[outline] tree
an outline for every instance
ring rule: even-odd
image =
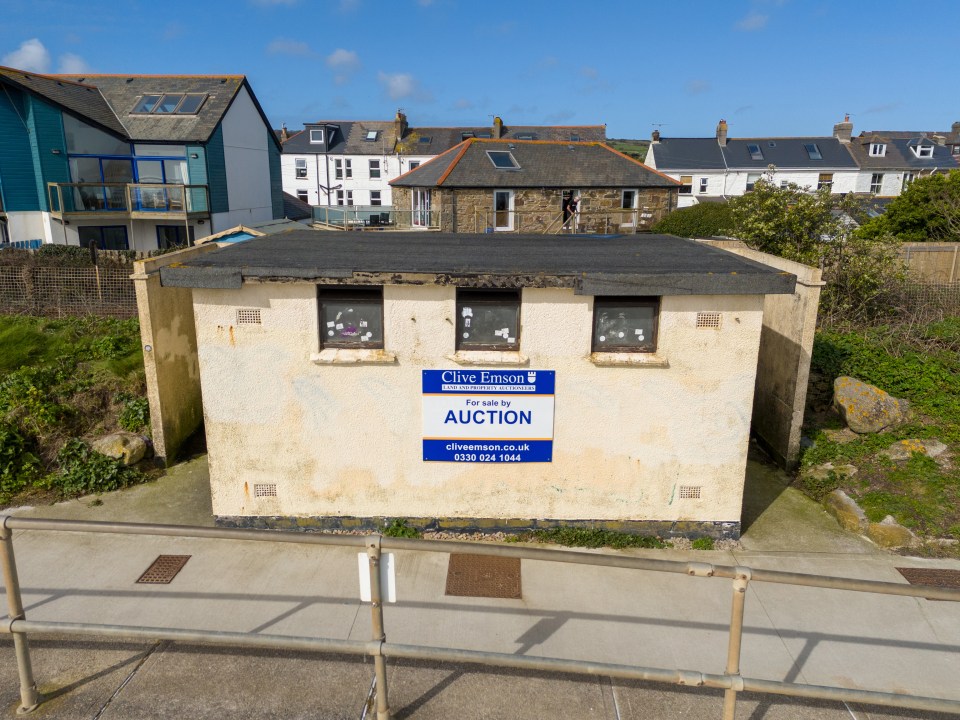
[[[871,238],[858,232],[858,225],[866,218],[862,202],[852,196],[833,195],[828,187],[811,192],[794,184],[778,187],[769,174],[757,182],[753,191],[730,201],[733,224],[733,235],[755,249],[806,264],[821,267],[825,284],[821,297],[822,314],[828,317],[862,321],[886,315],[891,310],[887,295],[903,277],[903,268],[898,254],[899,241],[885,232]]]
[[[935,242],[960,240],[960,170],[953,170],[948,174],[934,174],[916,179],[896,198],[889,204],[885,213],[864,224],[860,231],[861,237],[874,238],[887,234],[893,235],[903,242]]]
[[[733,227],[732,212],[726,203],[699,203],[692,206],[673,211],[662,220],[652,227],[652,232],[671,234],[689,238],[696,237],[707,237],[729,234]]]

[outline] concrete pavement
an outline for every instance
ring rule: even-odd
[[[369,606],[359,603],[356,549],[220,540],[17,531],[15,545],[27,619],[111,623],[366,640],[371,634]],[[523,560],[521,600],[445,597],[447,556],[441,553],[397,552],[398,603],[384,608],[388,641],[722,673],[725,661],[731,592],[729,580]],[[371,661],[351,656],[203,647],[184,643],[99,641],[91,638],[35,637],[30,641],[36,679],[45,699],[36,718],[360,718],[373,673]],[[751,582],[747,596],[741,672],[747,677],[960,698],[960,606],[951,603]],[[388,660],[390,702],[396,718],[720,718],[721,692],[629,681],[426,662]],[[960,568],[960,562],[897,557],[841,532],[831,518],[787,487],[777,472],[752,463],[742,549],[724,552],[624,551],[634,555],[903,582],[896,566]],[[88,498],[43,508],[17,510],[19,516],[212,525],[204,458],[180,466],[157,483],[103,496],[99,504]],[[736,717],[750,720],[936,718],[937,714],[742,694]],[[0,634],[0,712],[12,718],[19,700],[11,638]],[[171,585],[139,586],[134,581],[159,554],[187,554],[191,558]]]

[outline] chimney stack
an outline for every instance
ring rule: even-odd
[[[833,134],[841,143],[850,144],[853,130],[853,125],[849,118],[849,114],[845,114],[844,121],[834,125]]]
[[[932,136],[932,138],[936,143],[938,145],[943,147],[946,143],[946,138],[944,135],[937,133]]]
[[[282,123],[280,135],[280,139],[281,143],[286,142],[289,137],[288,131],[285,123]]]
[[[654,144],[658,144],[660,141],[660,131],[655,129],[651,134],[652,142]]]
[[[501,139],[503,132],[503,124],[502,120],[499,116],[495,116],[493,121],[492,136],[495,139]]]
[[[954,134],[960,134],[960,122],[954,122],[951,127],[951,132]]]
[[[722,118],[717,125],[716,135],[718,143],[721,147],[725,147],[727,143],[728,127],[727,122]]]
[[[404,112],[398,108],[395,119],[395,126],[396,142],[401,142],[408,128],[407,118]]]

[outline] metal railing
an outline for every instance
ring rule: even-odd
[[[440,215],[439,211],[419,210],[400,210],[392,206],[313,206],[313,221],[322,225],[349,230],[418,229],[440,229]]]
[[[371,656],[375,667],[374,693],[378,720],[390,720],[386,666],[386,657],[486,665],[509,668],[604,676],[724,690],[723,720],[735,720],[737,694],[744,691],[960,714],[960,701],[890,692],[842,688],[744,677],[739,674],[746,592],[751,581],[953,601],[960,601],[960,589],[954,589],[756,569],[746,567],[650,559],[619,555],[461,542],[405,539],[378,535],[356,536],[160,525],[35,519],[0,516],[0,555],[9,615],[0,633],[12,633],[20,681],[21,713],[33,711],[42,701],[34,680],[27,634],[63,634],[193,642],[229,646],[327,652]],[[474,554],[669,573],[702,578],[712,577],[732,579],[732,597],[725,673],[719,675],[696,671],[393,643],[387,642],[383,616],[380,563],[383,550]],[[371,641],[138,626],[26,620],[14,553],[13,531],[18,530],[100,533],[294,543],[365,548],[369,561],[372,634]]]
[[[502,211],[484,210],[476,209],[473,214],[472,227],[460,227],[460,232],[505,232],[535,234],[613,234],[630,233],[649,228],[653,216],[649,211],[634,209],[583,209],[573,214],[551,214],[541,211]]]
[[[147,217],[151,215],[186,217],[192,215],[200,216],[209,214],[209,191],[206,185],[163,184],[149,183],[48,183],[48,197],[51,214],[58,218],[68,214],[97,214],[108,215],[113,212],[119,215],[142,214]]]

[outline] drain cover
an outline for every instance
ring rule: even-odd
[[[505,558],[490,556],[452,553],[449,557],[448,571],[445,594],[452,596],[503,598],[521,598],[521,563],[519,558]]]
[[[136,582],[142,584],[169,584],[184,566],[191,556],[189,555],[160,555],[148,568],[140,577]]]
[[[901,574],[910,584],[949,588],[960,588],[960,571],[947,569],[903,568],[896,568]]]

